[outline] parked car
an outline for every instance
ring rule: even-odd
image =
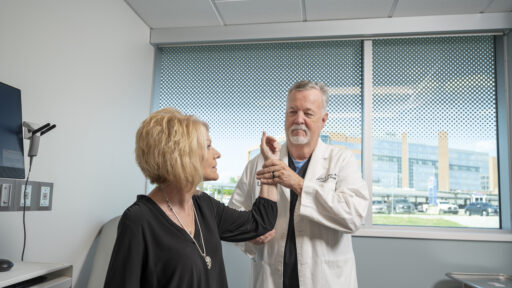
[[[499,213],[499,207],[498,207],[487,202],[472,202],[465,207],[465,214],[469,216],[472,215],[479,215],[483,216],[494,215],[498,215]]]
[[[387,203],[387,209],[388,213],[414,213],[415,211],[414,205],[411,203],[406,199],[394,199],[388,202]]]
[[[425,202],[420,202],[416,203],[416,210],[419,212],[427,212],[429,207],[429,204]]]
[[[439,214],[449,213],[454,214],[458,214],[459,210],[459,208],[455,205],[451,203],[448,201],[439,201],[438,204]]]
[[[373,200],[372,203],[372,213],[388,213],[388,211],[387,206],[385,202],[381,200]]]

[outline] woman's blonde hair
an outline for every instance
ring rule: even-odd
[[[160,185],[163,184],[169,184],[180,190],[185,192],[194,188],[203,180],[202,171],[202,162],[206,155],[208,124],[191,115],[184,115],[178,110],[171,108],[163,108],[151,114],[148,118],[143,121],[136,134],[136,146],[135,151],[137,163],[144,174],[152,183]]]

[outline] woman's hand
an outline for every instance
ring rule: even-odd
[[[274,229],[257,238],[250,241],[252,244],[257,245],[261,245],[266,243],[273,239],[275,235],[275,229]]]
[[[262,155],[265,161],[269,160],[270,159],[279,159],[281,146],[279,142],[274,138],[270,136],[267,136],[265,132],[263,132],[261,140],[260,148],[260,152]]]
[[[263,132],[261,140],[260,151],[265,161],[277,160],[279,159],[281,146],[273,137],[267,136],[265,132]],[[275,184],[270,183],[266,185],[261,185],[260,190],[260,197],[266,198],[275,202],[277,201],[277,189]],[[257,244],[257,242],[265,243],[266,236],[262,238],[259,238],[259,240],[255,240]],[[269,234],[269,241],[274,235]]]

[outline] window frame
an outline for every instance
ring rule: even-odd
[[[512,231],[511,227],[512,217],[511,209],[512,203],[512,192],[510,188],[512,176],[511,170],[512,162],[510,151],[512,147],[510,131],[511,127],[511,118],[510,83],[512,83],[512,76],[509,71],[512,67],[509,55],[512,53],[512,37],[500,34],[496,38],[496,77],[498,120],[498,158],[501,229],[460,228],[409,226],[373,225],[371,208],[373,197],[372,181],[366,179],[372,179],[372,98],[373,91],[372,80],[373,66],[372,68],[373,41],[383,37],[368,37],[361,39],[362,45],[362,91],[362,126],[362,161],[363,177],[367,182],[370,198],[367,216],[361,229],[354,234],[355,237],[372,237],[454,240],[501,242],[512,242]],[[160,72],[161,54],[159,48],[155,47],[154,77],[151,112],[157,111],[159,100]],[[147,194],[155,187],[147,181],[146,186]],[[420,37],[426,36],[413,35],[411,36],[385,37],[387,38]],[[465,34],[452,35],[445,36],[461,36]],[[353,38],[345,40],[356,40]]]
[[[496,65],[496,83],[497,99],[496,103],[498,136],[498,167],[500,207],[500,219],[501,229],[432,227],[412,226],[378,225],[372,225],[372,209],[373,191],[372,178],[372,138],[373,56],[373,42],[376,38],[363,40],[362,58],[363,62],[363,147],[362,155],[363,177],[367,183],[370,196],[370,200],[365,222],[361,228],[353,236],[396,238],[405,238],[451,240],[512,242],[511,220],[512,222],[510,181],[512,177],[509,169],[511,160],[510,151],[512,147],[510,136],[511,123],[510,118],[510,96],[509,83],[511,82],[509,70],[510,39],[507,35],[495,37]]]

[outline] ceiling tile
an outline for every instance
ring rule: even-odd
[[[300,0],[263,0],[225,1],[215,1],[219,13],[223,20],[225,25],[240,24],[269,23],[282,22],[302,21],[301,2]]]
[[[188,27],[209,26],[216,26],[221,25],[210,2],[211,1],[199,0],[125,0],[139,16],[152,28]]]
[[[512,12],[512,0],[494,0],[484,12],[488,13],[503,12]]]
[[[394,0],[306,0],[306,16],[308,21],[321,20],[351,19],[368,18],[380,18],[387,17],[390,10],[391,10]]]
[[[491,0],[400,0],[395,10],[393,17],[423,16],[434,15],[472,14],[478,13],[487,7]]]

